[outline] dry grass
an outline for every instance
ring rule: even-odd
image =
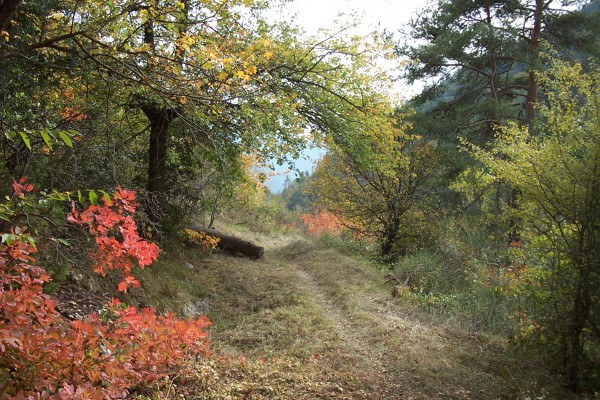
[[[400,299],[393,299],[383,274],[368,263],[342,254],[321,244],[281,237],[247,235],[240,235],[267,247],[266,259],[254,261],[217,254],[204,259],[192,249],[178,248],[174,257],[170,252],[153,278],[148,275],[145,280],[146,293],[160,293],[147,300],[182,310],[183,303],[197,301],[207,305],[207,314],[214,324],[209,330],[215,357],[194,364],[184,383],[164,385],[154,393],[154,398],[229,399],[439,399],[564,398],[569,395],[551,384],[553,378],[531,360],[526,364],[512,357],[504,340],[465,332],[456,327],[437,321]],[[192,270],[181,267],[187,263],[194,265]]]

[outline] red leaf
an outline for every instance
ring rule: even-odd
[[[118,284],[118,290],[122,292],[126,292],[128,287],[128,286],[127,282],[123,281]]]

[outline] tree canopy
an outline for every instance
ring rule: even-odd
[[[0,64],[8,73],[1,78],[7,95],[3,102],[3,131],[31,133],[31,150],[18,141],[5,142],[5,158],[9,173],[18,177],[35,168],[38,161],[49,162],[61,155],[64,167],[51,179],[54,186],[76,176],[78,181],[103,186],[131,181],[146,190],[146,211],[152,224],[160,225],[171,193],[183,179],[178,172],[194,170],[202,160],[209,159],[214,167],[235,175],[240,153],[253,153],[261,159],[294,157],[305,144],[307,128],[317,136],[330,134],[369,106],[370,98],[380,95],[380,87],[366,67],[376,49],[367,49],[358,41],[343,40],[334,34],[318,40],[301,39],[296,28],[281,24],[268,24],[260,13],[267,3],[243,1],[150,1],[146,2],[119,1],[100,4],[91,2],[23,3],[7,18],[5,39],[0,46]],[[54,136],[66,131],[81,144],[67,154],[44,150],[47,143],[38,133],[43,130]],[[99,160],[110,163],[111,176],[97,177],[89,174]],[[130,152],[128,160],[118,156],[121,152]],[[39,116],[39,120],[23,118],[29,114]],[[31,98],[40,99],[41,103],[29,102]]]
[[[597,96],[600,74],[596,67],[590,74],[584,74],[579,64],[573,66],[556,64],[548,73],[540,77],[548,103],[539,108],[540,118],[537,135],[514,124],[499,129],[495,145],[488,151],[476,149],[475,154],[495,178],[503,179],[519,190],[522,195],[520,208],[511,212],[517,214],[521,222],[532,269],[538,268],[543,287],[555,301],[556,314],[548,316],[547,334],[550,340],[563,341],[570,386],[576,389],[580,388],[581,364],[587,351],[600,340],[600,334],[597,308],[600,285],[600,201],[600,110]],[[561,322],[561,318],[568,318],[568,323]]]
[[[426,110],[436,110],[438,120],[445,117],[449,124],[450,136],[460,132],[463,137],[467,134],[481,143],[493,139],[494,126],[512,121],[527,125],[531,124],[535,116],[535,104],[539,101],[537,80],[535,72],[541,70],[543,61],[540,56],[549,46],[562,48],[561,56],[567,57],[577,51],[586,59],[598,38],[587,36],[595,30],[588,30],[583,26],[595,26],[598,22],[598,13],[584,13],[575,7],[580,1],[553,1],[531,0],[497,1],[453,1],[439,0],[413,19],[405,34],[405,39],[397,47],[399,55],[407,56],[411,60],[406,75],[409,80],[427,79],[429,86],[418,98],[416,104],[426,104]],[[579,21],[581,29],[560,29],[567,21]]]
[[[82,261],[84,252],[96,257],[88,266],[101,273],[121,272],[120,292],[140,284],[131,272],[157,259],[159,241],[177,236],[186,218],[212,226],[219,217],[248,225],[252,230],[293,229],[303,223],[305,235],[329,234],[356,241],[391,273],[392,297],[407,299],[429,310],[458,310],[471,328],[513,337],[511,343],[540,344],[574,390],[600,388],[599,281],[599,148],[598,71],[600,10],[598,1],[554,0],[435,0],[417,15],[399,40],[386,31],[350,37],[351,22],[307,37],[294,23],[268,21],[265,12],[279,0],[151,0],[67,1],[0,0],[0,180],[5,181],[0,209],[0,302],[0,396],[11,381],[32,388],[35,373],[19,375],[24,363],[38,363],[31,371],[44,371],[48,363],[71,365],[53,338],[64,332],[68,344],[100,332],[116,349],[123,337],[107,330],[121,321],[164,326],[161,338],[146,345],[144,368],[152,368],[155,356],[161,371],[150,378],[165,377],[167,364],[156,348],[174,349],[168,337],[177,321],[148,312],[112,304],[104,317],[73,325],[58,317],[41,285],[49,279],[42,266],[62,268],[56,260],[67,259],[67,270]],[[264,165],[292,161],[310,144],[327,150],[312,174],[303,175],[279,197],[267,193]],[[426,88],[412,100],[399,102],[391,91],[394,83],[378,62],[383,56],[394,62],[409,81],[425,80]],[[83,351],[81,375],[95,378],[80,389],[113,396]],[[94,357],[104,357],[117,375],[136,354],[133,346],[121,359],[106,352],[94,342]],[[204,320],[199,325],[183,324],[199,340],[196,354],[207,353]],[[46,359],[23,344],[32,326],[40,349],[51,350]],[[55,387],[60,376],[50,374],[45,389],[72,394],[73,387]],[[40,242],[40,267],[34,265],[35,242]],[[203,237],[194,241],[214,249],[216,241]],[[141,342],[145,333],[135,330],[128,332]],[[134,384],[118,380],[124,391]],[[139,370],[126,377],[134,382]]]

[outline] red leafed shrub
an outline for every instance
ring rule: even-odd
[[[94,271],[105,276],[107,269],[119,270],[123,276],[123,280],[117,288],[121,291],[125,291],[129,285],[136,287],[140,284],[131,274],[131,270],[136,263],[141,269],[149,265],[158,257],[159,249],[157,245],[143,239],[138,235],[136,223],[133,218],[137,205],[134,192],[119,188],[113,199],[103,197],[103,205],[91,205],[84,211],[80,213],[75,209],[75,202],[72,203],[72,211],[66,216],[69,222],[87,226],[91,235],[96,239],[96,253],[90,256],[95,260]]]
[[[170,372],[182,366],[187,356],[209,355],[207,335],[204,330],[211,323],[203,317],[196,320],[180,320],[172,314],[159,315],[151,308],[139,310],[113,300],[104,311],[80,321],[67,321],[56,312],[52,298],[42,292],[43,283],[50,281],[43,268],[36,266],[34,240],[18,228],[14,228],[12,232],[3,234],[0,246],[0,399],[116,399],[126,397],[131,390],[164,377]],[[109,267],[122,271],[124,278],[120,290],[135,282],[131,274],[131,266],[135,263],[142,267],[148,265],[158,255],[158,247],[139,238],[131,215],[135,210],[134,193],[120,189],[111,202],[107,200],[103,206],[92,206],[78,214],[73,207],[69,220],[75,223],[86,225],[98,244],[98,252],[94,254],[97,270],[102,273]]]
[[[305,233],[316,236],[325,233],[331,233],[340,232],[344,226],[337,216],[327,211],[320,211],[314,214],[308,213],[299,214],[304,224]]]

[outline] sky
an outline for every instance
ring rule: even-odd
[[[287,16],[297,15],[294,19],[295,23],[305,28],[308,33],[316,33],[319,27],[328,26],[340,12],[346,13],[357,12],[363,15],[362,21],[365,27],[380,25],[392,30],[397,30],[400,26],[409,22],[414,12],[426,5],[426,0],[295,0],[286,6]]]
[[[367,33],[375,28],[386,28],[392,32],[396,32],[404,25],[408,23],[418,9],[424,8],[428,0],[296,0],[285,5],[283,9],[275,12],[272,17],[292,21],[304,29],[309,35],[318,33],[319,28],[330,28],[340,13],[349,14],[355,14],[360,17],[361,24],[353,34]],[[267,184],[272,192],[280,192],[283,188],[283,184],[288,174],[293,181],[297,175],[292,171],[286,174],[288,167],[284,166],[276,168],[276,175],[267,180]],[[295,167],[301,171],[312,171],[315,161],[325,152],[321,149],[313,149],[304,153],[302,158],[295,162]],[[400,85],[398,91],[414,92],[414,89],[405,88]]]

